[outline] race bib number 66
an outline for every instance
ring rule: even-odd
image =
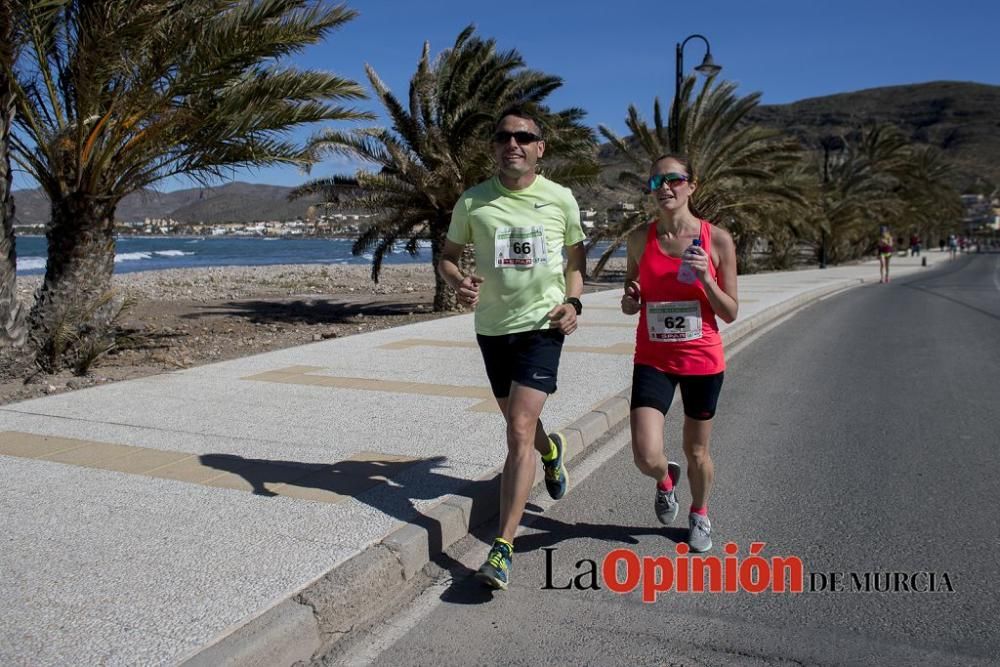
[[[495,233],[495,246],[496,268],[502,268],[531,267],[537,264],[547,264],[547,249],[543,226],[532,226],[530,227],[509,227],[497,229]]]
[[[675,342],[699,339],[703,336],[702,321],[699,301],[662,302],[654,302],[646,304],[646,310],[649,339],[655,342]]]

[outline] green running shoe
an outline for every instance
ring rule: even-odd
[[[495,541],[484,564],[480,567],[475,576],[486,585],[499,590],[507,590],[512,558],[512,547],[505,542]]]
[[[564,436],[560,433],[552,433],[548,437],[555,445],[557,453],[556,458],[549,462],[542,461],[545,477],[545,484],[550,497],[557,500],[564,496],[568,487],[568,473],[564,464],[564,459],[566,448],[566,442]]]

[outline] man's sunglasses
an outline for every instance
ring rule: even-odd
[[[671,172],[653,175],[647,182],[648,187],[651,192],[660,189],[664,183],[673,186],[690,180],[689,176],[678,173]]]
[[[509,143],[510,139],[514,138],[517,144],[523,145],[543,140],[542,137],[530,132],[524,131],[508,132],[510,131],[497,131],[493,137],[493,141],[498,144],[505,144]]]

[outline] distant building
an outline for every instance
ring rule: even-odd
[[[634,218],[642,212],[636,210],[635,204],[628,202],[618,202],[617,204],[607,209],[607,219],[609,224],[614,224]]]
[[[992,227],[995,223],[995,217],[991,200],[987,196],[980,194],[962,194],[961,199],[964,211],[962,220],[964,232],[970,235],[978,229]]]

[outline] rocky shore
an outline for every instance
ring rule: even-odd
[[[19,381],[0,383],[0,405],[119,380],[136,378],[337,337],[396,326],[453,314],[433,312],[434,276],[430,264],[384,265],[379,284],[372,283],[369,266],[325,265],[229,266],[116,274],[114,287],[128,296],[132,305],[121,315],[117,348],[97,361],[86,376],[75,376],[68,372],[55,375],[37,375]],[[41,275],[18,278],[18,294],[28,304],[41,283]],[[588,284],[587,290],[604,289],[620,281],[621,262],[611,264],[602,281]]]
[[[287,265],[211,267],[195,269],[177,269],[116,274],[113,279],[115,287],[143,300],[188,301],[212,301],[224,299],[238,299],[256,296],[293,296],[306,293],[368,292],[374,294],[385,294],[401,291],[414,291],[420,286],[433,288],[433,276],[430,264],[384,265],[379,284],[372,283],[369,266],[351,265],[297,264]],[[27,302],[41,283],[42,275],[18,277],[18,294]]]

